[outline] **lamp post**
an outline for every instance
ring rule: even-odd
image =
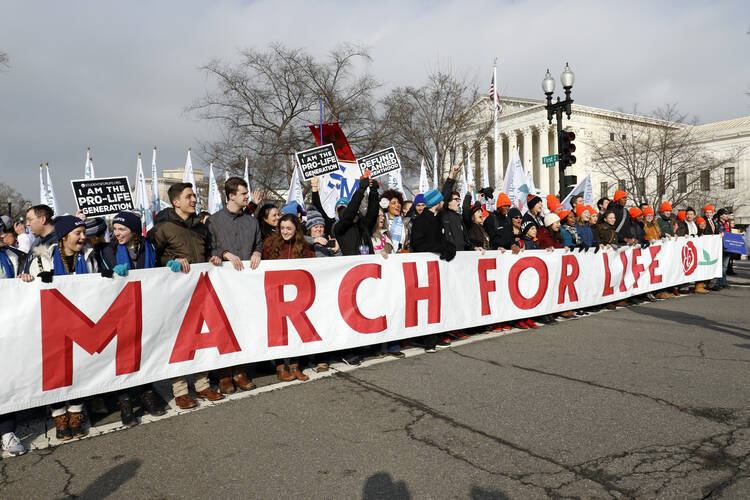
[[[559,95],[554,103],[552,96],[555,88],[555,81],[552,77],[548,69],[542,83],[542,87],[543,91],[546,96],[546,107],[549,125],[554,117],[556,118],[559,164],[559,195],[562,197],[565,190],[565,168],[575,162],[575,157],[563,154],[563,131],[562,127],[563,113],[570,119],[572,108],[573,99],[571,99],[571,92],[575,77],[567,62],[561,76],[561,81],[565,94],[565,99],[561,101]],[[571,145],[572,149],[571,152],[576,149]]]
[[[12,218],[12,211],[11,213],[12,205],[12,201],[10,197],[7,199],[8,211],[8,216]]]

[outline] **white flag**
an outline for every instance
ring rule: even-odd
[[[86,155],[85,168],[84,179],[88,180],[89,179],[95,179],[95,173],[92,159],[90,155],[90,146],[87,150]]]
[[[462,200],[465,195],[471,186],[471,200],[472,204],[476,201],[476,189],[473,169],[471,165],[470,157],[471,157],[470,153],[467,151],[466,157],[465,180],[468,184],[462,193]]]
[[[404,194],[403,182],[400,168],[398,169],[388,173],[389,179],[389,188],[394,189]]]
[[[533,178],[533,171],[529,171],[527,175],[527,185],[529,189],[529,193],[532,194],[536,195],[537,193]]]
[[[48,191],[44,181],[43,167],[43,163],[40,163],[39,168],[40,180],[39,178],[40,186],[40,204],[48,204]]]
[[[159,185],[158,176],[156,165],[156,146],[154,146],[152,156],[151,181],[151,208],[152,220],[156,215],[160,210],[161,204],[159,189]]]
[[[299,174],[299,170],[295,164],[291,180],[290,185],[289,191],[287,199],[287,205],[292,201],[296,201],[302,207],[304,207],[304,200],[302,187]]]
[[[434,154],[433,169],[433,189],[438,190],[438,164],[437,166],[438,158],[437,152],[436,150]]]
[[[514,205],[524,214],[527,210],[528,195],[530,191],[528,183],[528,177],[524,171],[517,148],[511,154],[507,168],[502,191],[508,195]]]
[[[248,156],[246,153],[245,157],[244,174],[243,178],[248,187],[248,191],[250,188],[249,176],[248,163]],[[250,193],[249,200],[249,201],[253,201]]]
[[[213,162],[210,162],[209,169],[209,177],[208,200],[208,211],[212,214],[218,212],[223,208],[223,204],[221,200],[221,196],[215,176],[213,166]]]
[[[134,207],[136,211],[140,212],[141,216],[142,233],[144,236],[146,232],[153,227],[153,220],[151,207],[148,192],[142,167],[141,153],[138,153],[135,192]]]
[[[420,170],[419,187],[419,193],[425,194],[429,190],[429,186],[427,176],[425,163],[424,158],[422,158]]]
[[[460,196],[461,200],[460,203],[463,204],[463,200],[468,192],[468,187],[467,176],[466,171],[468,167],[468,164],[461,169],[461,174],[462,176],[461,181]],[[468,161],[468,155],[467,158]]]
[[[55,195],[53,185],[51,180],[49,167],[48,163],[45,164],[46,168],[47,198],[47,205],[52,209],[55,216],[59,215],[58,210],[58,206]]]
[[[196,195],[196,208],[195,206],[196,213],[200,212],[200,203],[198,193],[198,189],[195,180],[191,159],[191,148],[189,148],[187,153],[187,157],[183,177],[183,182],[190,183],[192,184],[194,191]]]
[[[488,187],[490,186],[489,182],[488,169],[487,162],[485,161],[481,163],[481,184],[480,189],[483,188]]]
[[[594,206],[594,200],[593,189],[589,173],[575,186],[562,202],[563,207],[567,210],[572,210],[570,203],[572,197],[579,194],[583,196],[583,202],[585,205]]]

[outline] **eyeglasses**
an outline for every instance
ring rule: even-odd
[[[450,202],[451,201],[460,201],[460,198],[451,198]]]
[[[513,219],[522,219],[522,216],[514,216]]]

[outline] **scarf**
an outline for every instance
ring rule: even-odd
[[[59,245],[54,247],[53,254],[54,271],[53,272],[54,275],[64,275],[68,274],[60,254]],[[78,252],[75,257],[74,274],[86,274],[89,272],[82,252]]]
[[[126,264],[129,270],[133,268],[132,266],[130,257],[126,246],[118,244],[116,250],[116,261],[118,265],[122,264]],[[155,268],[155,254],[152,246],[147,241],[141,241],[140,244],[145,245],[145,250],[144,263],[143,268]]]
[[[4,278],[15,278],[13,267],[8,257],[4,251],[0,250],[0,265],[4,271],[5,275]]]

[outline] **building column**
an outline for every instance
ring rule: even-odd
[[[531,172],[533,176],[533,130],[529,127],[525,127],[522,132],[523,136],[523,157],[521,157],[522,164],[525,172]]]
[[[545,123],[537,127],[539,139],[539,154],[540,176],[540,184],[538,188],[547,193],[551,193],[549,170],[546,165],[542,163],[542,158],[549,155],[549,126]]]
[[[491,185],[491,180],[489,164],[487,138],[482,138],[479,143],[480,155],[480,179],[478,179],[478,185],[482,188],[486,187]],[[483,179],[481,178],[482,172],[487,172],[487,178]]]
[[[508,158],[504,167],[504,173],[507,173],[505,169],[507,169],[507,164],[510,160],[510,158],[514,155],[514,151],[518,148],[516,130],[511,130],[513,131],[508,132]]]
[[[503,154],[503,138],[502,134],[498,134],[497,139],[495,143],[495,152],[497,160],[496,161],[497,168],[495,172],[495,180],[497,189],[501,190],[504,178],[504,172],[505,164],[507,161]]]

